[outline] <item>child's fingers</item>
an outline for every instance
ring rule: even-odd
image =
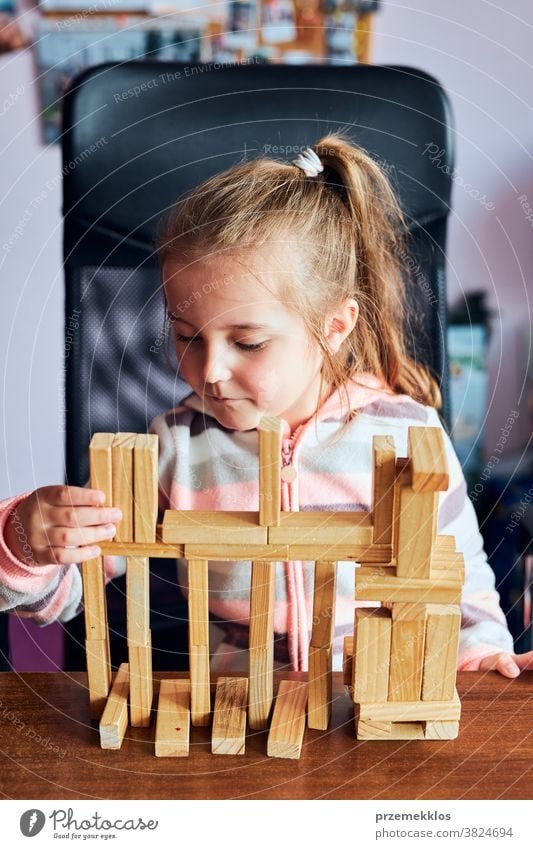
[[[84,505],[97,507],[102,505],[105,500],[105,493],[99,490],[85,487],[72,486],[52,485],[53,486],[43,487],[37,491],[47,500],[48,504],[59,507],[78,506]]]
[[[110,539],[116,535],[116,527],[110,524],[96,526],[71,528],[65,527],[51,527],[46,530],[47,543],[51,548],[73,546],[77,547],[90,546],[106,539]]]
[[[483,671],[495,670],[506,677],[513,678],[520,674],[520,670],[511,654],[503,652],[484,658],[480,663],[479,669]]]
[[[521,670],[533,670],[533,650],[525,653],[517,655],[514,655],[514,660]]]
[[[90,559],[97,557],[101,554],[101,549],[97,546],[85,546],[87,547],[65,548],[59,547],[51,549],[54,558],[54,562],[60,565],[69,565],[84,562]]]
[[[106,525],[111,523],[120,521],[122,517],[122,513],[119,508],[109,507],[69,506],[71,507],[53,507],[49,512],[48,519],[50,525],[66,528],[78,528],[92,526]]]

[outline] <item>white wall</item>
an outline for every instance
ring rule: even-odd
[[[533,263],[533,233],[517,198],[525,192],[533,207],[533,135],[531,101],[533,78],[529,58],[532,52],[533,4],[528,0],[497,4],[475,0],[448,0],[444,2],[384,0],[384,8],[376,20],[374,58],[377,63],[416,65],[439,78],[451,94],[457,126],[457,174],[496,206],[491,213],[456,183],[449,246],[449,288],[452,301],[461,290],[485,288],[498,315],[491,353],[491,367],[494,396],[489,413],[486,448],[489,453],[511,409],[517,409],[519,389],[526,367],[517,350],[518,327],[531,324],[527,295]],[[61,167],[59,147],[44,148],[40,141],[37,99],[31,51],[0,57],[0,130],[0,350],[2,390],[2,413],[0,455],[0,497],[63,479],[63,436],[61,432],[61,395],[57,379],[62,363],[63,282],[61,271],[60,186],[46,190],[47,180],[54,184]],[[524,409],[506,447],[516,447],[526,440],[530,429]],[[1,249],[22,220],[22,232],[9,251]]]

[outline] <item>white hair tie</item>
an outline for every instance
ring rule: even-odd
[[[304,151],[300,153],[296,159],[292,161],[292,164],[304,171],[307,177],[315,177],[324,170],[322,163],[316,153],[308,146]]]

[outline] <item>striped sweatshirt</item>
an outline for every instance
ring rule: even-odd
[[[313,417],[292,432],[287,422],[282,419],[282,466],[292,468],[281,476],[281,510],[286,511],[367,511],[371,509],[372,463],[372,436],[392,435],[398,456],[406,456],[408,426],[442,426],[436,411],[390,389],[372,375],[360,375],[333,393]],[[259,435],[257,430],[239,431],[220,426],[207,402],[192,394],[171,410],[155,418],[148,431],[159,435],[159,513],[168,508],[183,510],[259,510]],[[439,494],[438,533],[455,535],[457,550],[464,554],[466,573],[461,606],[462,618],[458,669],[476,670],[482,658],[500,651],[513,651],[513,642],[500,606],[493,572],[488,565],[473,506],[468,498],[463,473],[449,437],[443,429],[450,471],[449,488]],[[4,528],[8,515],[27,494],[0,502],[0,609],[13,610],[42,624],[70,619],[81,610],[82,585],[79,566],[30,566],[18,560],[5,545]],[[213,671],[234,671],[246,668],[250,602],[250,561],[209,561],[210,634]],[[274,646],[276,666],[305,671],[311,630],[314,565],[311,561],[276,562],[276,592],[274,616]],[[333,669],[342,669],[343,636],[353,633],[355,605],[379,606],[378,602],[354,602],[355,562],[343,561],[338,563],[333,655]],[[124,557],[104,557],[107,580],[124,573]],[[185,560],[177,560],[179,584],[187,597],[187,566]],[[355,417],[347,424],[346,391]],[[335,440],[342,426],[345,432]]]

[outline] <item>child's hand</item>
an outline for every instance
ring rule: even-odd
[[[29,494],[11,513],[5,525],[5,541],[8,547],[18,559],[30,566],[55,564],[64,565],[83,562],[100,554],[100,549],[95,544],[102,540],[113,538],[116,530],[112,522],[120,521],[122,515],[119,509],[100,506],[105,496],[98,490],[80,487],[59,485],[42,487]]]
[[[518,676],[522,670],[533,670],[533,650],[522,654],[512,654],[503,652],[486,657],[480,663],[479,669],[483,671],[494,670],[507,677],[513,678]]]

